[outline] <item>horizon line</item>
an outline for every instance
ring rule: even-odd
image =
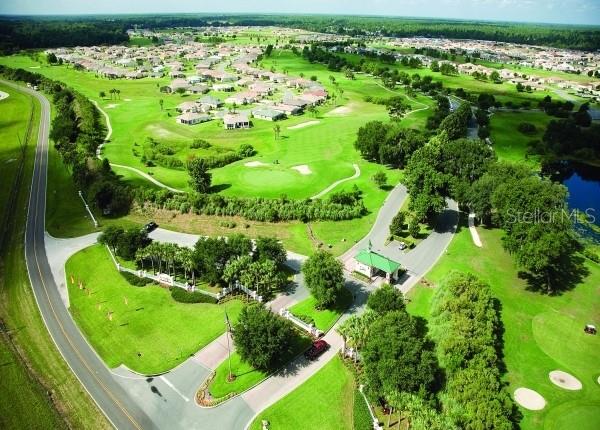
[[[378,18],[406,19],[440,21],[470,22],[474,23],[481,22],[500,23],[504,24],[537,25],[556,25],[578,27],[598,27],[600,30],[600,23],[594,24],[541,21],[521,21],[486,18],[460,18],[425,16],[393,15],[347,13],[343,14],[337,13],[326,13],[320,12],[316,13],[304,12],[221,12],[217,11],[207,12],[164,12],[156,11],[154,12],[121,12],[117,13],[105,12],[83,13],[42,13],[38,14],[0,13],[0,17],[25,18],[58,17],[80,17],[139,16],[175,16],[179,15],[232,16],[256,16],[260,15],[275,16],[326,16],[349,17]]]

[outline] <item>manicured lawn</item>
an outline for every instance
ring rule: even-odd
[[[240,393],[250,388],[260,382],[268,376],[268,372],[255,369],[252,365],[242,360],[238,353],[234,352],[231,356],[231,372],[236,376],[234,380],[230,382],[227,379],[229,372],[229,363],[227,359],[220,364],[215,371],[215,376],[209,387],[209,391],[213,398],[217,399],[225,396],[231,393]],[[302,335],[296,339],[291,355],[283,358],[283,362],[290,361],[309,347],[311,340],[308,336]]]
[[[335,306],[331,309],[316,309],[316,299],[311,296],[288,309],[296,316],[305,316],[313,319],[315,327],[325,332],[331,328],[341,315],[351,304],[353,300],[350,290],[344,289],[342,294]]]
[[[70,301],[70,310],[77,323],[93,346],[110,368],[123,364],[139,373],[152,374],[169,370],[225,332],[224,315],[225,308],[231,320],[235,321],[243,305],[240,301],[230,301],[223,305],[205,304],[186,304],[174,302],[167,289],[158,286],[136,287],[130,285],[116,270],[105,247],[96,245],[75,254],[66,264]],[[87,290],[80,290],[77,285],[80,279]],[[75,276],[75,284],[70,283],[70,276]],[[108,312],[112,312],[112,321],[108,317]]]
[[[428,275],[427,279],[439,285],[451,270],[473,273],[491,285],[493,293],[500,301],[502,319],[504,326],[504,359],[508,372],[506,377],[511,395],[517,387],[526,387],[538,391],[547,401],[546,408],[538,413],[521,409],[524,416],[520,426],[525,430],[542,429],[600,428],[600,387],[596,381],[599,374],[598,365],[600,361],[600,337],[587,335],[582,331],[585,324],[600,325],[600,297],[597,292],[600,281],[600,266],[587,260],[585,265],[589,273],[581,283],[571,290],[555,296],[548,296],[538,292],[528,290],[524,281],[519,278],[512,257],[503,250],[501,243],[502,231],[478,228],[483,244],[481,249],[473,245],[468,229],[463,226],[453,240],[446,253]],[[549,380],[548,372],[559,369],[568,372],[576,376],[583,384],[583,390],[570,392],[554,386]],[[428,317],[427,303],[432,294],[430,288],[419,286],[409,295],[412,299],[408,309],[418,315]]]
[[[498,111],[493,114],[490,119],[491,140],[496,153],[499,159],[512,162],[521,162],[525,160],[534,168],[538,168],[538,161],[536,156],[527,156],[528,143],[533,140],[541,140],[545,131],[547,124],[553,118],[542,112],[521,112],[517,111],[513,112]],[[517,128],[519,124],[525,122],[534,124],[536,128],[536,132],[532,134],[528,135],[521,133]]]
[[[268,420],[271,429],[320,430],[326,430],[353,429],[353,405],[356,400],[354,394],[354,379],[352,374],[344,365],[339,357],[335,356],[331,361],[298,388],[258,415],[249,429],[258,430],[262,428],[262,420]]]
[[[17,172],[22,157],[22,153],[20,143],[24,141],[30,120],[31,113],[35,106],[32,97],[7,86],[0,84],[0,91],[9,94],[9,97],[0,101],[0,177],[4,186],[0,187],[0,220],[4,219],[9,197],[12,191],[12,184]],[[32,119],[32,131],[36,133],[39,120],[39,108]],[[30,137],[28,145],[35,148],[36,142],[31,138],[35,137],[35,133]]]
[[[261,381],[268,376],[267,373],[256,369],[246,362],[242,360],[238,353],[234,352],[231,355],[231,372],[235,375],[235,379],[230,382],[227,379],[229,372],[229,363],[227,359],[217,367],[214,379],[210,385],[209,391],[213,398],[217,399],[225,396],[230,393],[240,393]]]

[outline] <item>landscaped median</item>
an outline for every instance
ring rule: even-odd
[[[72,256],[66,264],[66,271],[71,313],[88,340],[109,367],[113,368],[122,364],[137,372],[145,374],[157,374],[170,370],[225,332],[224,314],[226,310],[230,319],[235,322],[243,306],[241,300],[232,300],[220,305],[205,303],[180,303],[172,299],[169,289],[153,285],[138,287],[131,285],[115,268],[108,251],[104,246],[95,245]]]
[[[247,390],[260,383],[278,369],[271,372],[257,369],[247,362],[244,361],[237,352],[231,352],[231,362],[227,359],[223,361],[207,379],[200,388],[197,394],[197,400],[200,405],[209,407],[218,405],[224,401]],[[311,343],[311,338],[302,333],[302,334],[295,339],[290,353],[285,355],[281,360],[282,363],[287,363],[292,360],[308,348]],[[235,376],[230,382],[229,377],[230,363],[231,365],[231,374]]]

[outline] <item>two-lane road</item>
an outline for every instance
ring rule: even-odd
[[[156,428],[148,417],[114,380],[109,371],[88,343],[73,321],[61,299],[49,266],[44,244],[48,151],[48,140],[50,121],[50,106],[48,101],[41,93],[5,81],[1,81],[5,84],[35,97],[41,105],[41,113],[33,174],[27,214],[25,241],[25,257],[31,284],[41,315],[52,338],[61,354],[73,372],[93,399],[115,427],[122,429],[151,429]]]

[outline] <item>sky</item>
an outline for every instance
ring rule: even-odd
[[[23,14],[111,14],[134,13],[298,13],[333,14],[375,15],[467,19],[600,25],[600,0],[251,0],[175,0],[171,1],[155,0],[0,0],[0,14],[18,15]]]

